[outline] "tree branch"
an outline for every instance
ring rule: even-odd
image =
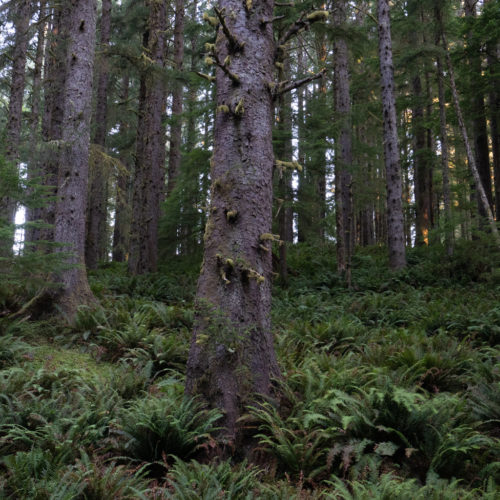
[[[321,71],[315,74],[305,78],[298,80],[290,82],[280,82],[277,86],[276,90],[274,92],[273,99],[285,93],[300,87],[310,82],[320,78],[324,75],[326,69],[322,69]]]
[[[235,51],[240,51],[243,49],[244,43],[242,43],[232,34],[227,25],[222,11],[214,7],[214,11],[219,19],[224,34],[228,40],[232,50]]]
[[[307,17],[305,12],[302,13],[298,20],[293,23],[285,33],[278,41],[278,46],[283,45],[294,36],[298,33],[312,24],[316,22],[323,21],[327,19],[329,15],[329,11],[320,10],[309,13]]]

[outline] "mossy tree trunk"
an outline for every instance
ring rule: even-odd
[[[187,369],[186,390],[188,394],[199,395],[209,404],[224,410],[222,440],[233,444],[245,436],[238,420],[247,404],[254,402],[257,394],[268,397],[272,394],[272,378],[279,374],[273,346],[270,320],[271,290],[271,250],[273,150],[272,141],[273,103],[269,83],[273,81],[274,45],[272,25],[261,20],[272,18],[274,1],[270,0],[256,0],[246,3],[239,0],[219,0],[218,6],[233,40],[219,26],[214,58],[227,63],[226,69],[233,77],[219,67],[216,74],[218,112],[216,118],[210,213],[205,235],[204,260],[198,284],[196,301],[198,314],[192,340]]]

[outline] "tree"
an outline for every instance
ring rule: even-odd
[[[265,0],[244,3],[234,0],[220,0],[216,10],[220,24],[216,45],[208,48],[217,66],[217,104],[210,212],[205,234],[204,260],[197,290],[198,317],[192,340],[187,369],[186,389],[189,394],[200,394],[213,406],[224,409],[224,433],[226,438],[233,441],[238,433],[237,421],[245,404],[250,403],[250,395],[254,393],[268,396],[272,393],[271,378],[279,374],[273,347],[270,322],[271,274],[271,232],[273,156],[272,145],[273,102],[269,84],[273,81],[274,43],[271,23],[262,24],[261,19],[272,19],[274,1]]]
[[[15,37],[12,58],[12,72],[10,89],[9,106],[6,129],[5,156],[12,169],[17,170],[21,130],[22,110],[25,86],[25,69],[29,38],[29,29],[32,10],[31,2],[24,0],[20,0],[17,4],[13,4],[15,8],[13,14],[15,30]],[[0,197],[0,222],[2,218],[6,225],[14,224],[16,201],[8,197]],[[14,234],[12,230],[6,243],[2,242],[0,246],[0,254],[7,255],[11,253],[14,240]]]
[[[89,197],[87,220],[85,256],[86,265],[90,269],[96,269],[98,261],[106,258],[107,208],[107,185],[108,181],[103,161],[98,161],[95,169],[90,172]],[[111,14],[112,4],[111,0],[102,0],[102,10],[100,28],[100,39],[96,96],[96,104],[94,116],[95,128],[93,142],[97,148],[96,154],[105,152],[107,129],[109,71],[106,50],[109,46],[111,33]]]
[[[66,54],[66,79],[64,93],[59,97],[63,100],[62,143],[59,159],[57,199],[55,217],[54,240],[65,245],[63,250],[70,253],[67,259],[68,268],[62,271],[58,277],[61,287],[54,300],[71,321],[79,305],[92,303],[94,299],[89,287],[84,263],[85,241],[85,216],[87,207],[90,129],[96,22],[96,0],[72,0],[66,4],[66,16],[62,19],[68,30],[68,44]]]
[[[347,44],[344,38],[336,37],[334,45],[334,70],[335,108],[336,116],[340,122],[340,130],[336,142],[336,198],[337,220],[337,268],[339,272],[345,275],[349,284],[352,252],[354,241],[354,228],[352,194],[352,138],[349,57]],[[347,1],[343,0],[337,3],[334,13],[335,27],[342,27],[347,22]]]
[[[381,78],[384,136],[384,150],[386,170],[387,194],[387,227],[389,254],[389,265],[394,271],[406,267],[403,213],[402,208],[402,190],[400,162],[398,145],[394,91],[394,71],[392,59],[392,44],[390,26],[390,12],[388,0],[378,0],[377,4],[379,40],[379,51]]]
[[[141,274],[156,271],[158,263],[158,226],[161,202],[164,196],[165,132],[163,117],[166,103],[165,84],[162,72],[166,62],[166,31],[167,25],[166,0],[148,0],[149,13],[147,29],[144,35],[144,58],[149,64],[143,70],[139,100],[139,115],[137,133],[134,186],[133,191],[133,215],[130,244],[130,256],[128,262],[129,271],[133,274]]]

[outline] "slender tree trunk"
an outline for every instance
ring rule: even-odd
[[[129,245],[131,212],[130,205],[130,191],[129,187],[130,181],[131,155],[127,152],[120,152],[120,156],[121,166],[117,173],[116,187],[115,218],[113,233],[113,239],[112,260],[115,262],[125,262],[127,258]],[[128,103],[130,82],[128,75],[124,75],[122,83],[122,90],[121,99],[123,103]],[[129,124],[125,121],[120,122],[120,133],[124,135],[128,134]]]
[[[335,109],[336,115],[341,125],[339,136],[336,141],[336,176],[340,181],[335,193],[337,201],[342,202],[338,204],[337,225],[337,268],[340,273],[345,274],[348,283],[350,284],[351,261],[353,248],[354,219],[352,197],[352,164],[353,160],[352,147],[351,105],[350,88],[349,59],[347,44],[344,38],[338,37],[334,41]],[[336,4],[334,23],[336,27],[342,28],[347,20],[347,2],[343,0]]]
[[[182,115],[183,109],[183,85],[179,78],[174,80],[172,96],[172,114],[171,118],[172,122],[170,133],[170,143],[168,171],[167,197],[173,191],[179,172],[181,164]],[[174,46],[174,66],[176,71],[180,74],[183,70],[184,50],[184,21],[185,13],[183,0],[175,0],[175,7]]]
[[[32,9],[31,2],[26,0],[20,0],[15,8],[14,15],[15,37],[12,58],[12,68],[9,103],[6,128],[5,156],[7,161],[11,164],[12,168],[17,171],[19,159],[19,146],[21,137],[22,109],[25,86],[25,69],[29,38],[29,28]],[[0,220],[9,225],[14,223],[17,205],[16,200],[6,196],[0,199]],[[0,243],[0,257],[11,254],[14,241],[14,231],[12,230],[7,238]]]
[[[394,71],[392,59],[392,44],[390,26],[390,13],[388,0],[378,0],[379,45],[384,131],[384,147],[386,171],[387,193],[387,229],[389,252],[389,266],[394,270],[406,267],[406,261],[404,237],[404,225],[402,205],[402,194],[401,173],[396,122],[396,115],[394,91]]]
[[[133,275],[156,271],[158,263],[158,227],[161,203],[164,195],[165,173],[165,126],[162,122],[165,108],[165,83],[159,72],[164,68],[166,59],[166,30],[167,26],[166,1],[148,0],[149,12],[148,31],[145,37],[148,56],[154,63],[155,67],[150,67],[141,79],[138,131],[133,201],[133,216],[130,245],[129,270]]]
[[[58,182],[58,198],[56,207],[54,237],[55,241],[65,244],[64,252],[72,252],[66,262],[72,266],[61,272],[57,280],[63,285],[55,301],[69,319],[73,319],[79,305],[92,303],[94,299],[89,287],[84,263],[85,241],[85,219],[88,191],[88,176],[92,90],[95,44],[96,16],[96,0],[71,0],[68,4],[68,16],[64,21],[68,28],[69,40],[66,63],[67,71],[66,83],[63,96],[64,112]]]
[[[215,50],[219,61],[231,57],[230,72],[239,78],[239,85],[221,69],[217,69],[217,106],[229,106],[229,112],[216,113],[215,138],[210,215],[206,226],[204,260],[198,284],[196,303],[198,311],[187,367],[186,388],[188,394],[199,394],[212,406],[224,409],[222,438],[231,445],[243,438],[243,426],[237,422],[246,405],[255,402],[256,395],[271,396],[271,378],[278,375],[279,371],[274,352],[270,321],[271,289],[271,249],[273,152],[272,147],[273,105],[268,83],[273,81],[274,48],[273,31],[270,23],[262,24],[260,20],[272,18],[274,2],[270,0],[254,0],[247,9],[240,0],[219,0],[218,4],[229,30],[239,43],[231,43],[220,27]]]
[[[46,33],[48,26],[46,19],[47,13],[47,1],[41,0],[39,9],[36,52],[34,64],[31,100],[30,121],[29,126],[32,140],[39,144],[40,136],[39,126],[40,124],[40,110],[42,83],[42,71],[44,60],[44,53],[46,37]],[[37,169],[38,156],[40,153],[38,146],[33,152],[28,164],[28,179],[33,180],[39,176]],[[34,222],[36,218],[37,209],[32,207],[27,207],[26,212],[26,223]],[[28,224],[25,231],[25,243],[34,241],[35,229]]]
[[[101,161],[96,161],[90,172],[89,181],[89,201],[87,217],[85,260],[88,269],[96,269],[99,260],[105,260],[107,252],[107,189],[109,174]],[[108,99],[108,92],[109,72],[106,51],[110,43],[111,29],[111,14],[112,4],[111,0],[102,0],[102,8],[100,32],[100,38],[98,62],[98,69],[96,99],[96,106],[94,114],[95,129],[93,142],[100,152],[105,152],[107,131]]]
[[[449,153],[447,129],[446,107],[444,87],[444,77],[441,57],[439,55],[436,60],[437,64],[438,93],[439,99],[440,127],[440,142],[443,185],[444,216],[445,236],[445,242],[448,255],[453,255],[453,232],[451,229],[451,195],[449,171]],[[439,40],[436,41],[439,45]]]
[[[438,19],[443,47],[445,52],[448,72],[456,114],[458,119],[459,125],[466,151],[469,166],[476,184],[476,188],[482,208],[486,216],[494,238],[497,245],[500,247],[500,235],[497,228],[486,192],[483,186],[480,174],[478,170],[466,127],[461,108],[455,79],[453,66],[451,60],[446,39],[443,28],[441,14],[438,12]]]

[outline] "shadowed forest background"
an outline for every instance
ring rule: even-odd
[[[251,499],[498,499],[500,476],[500,233],[500,3],[496,0],[355,0],[276,2],[269,0],[2,0],[0,10],[0,498],[21,499]]]

